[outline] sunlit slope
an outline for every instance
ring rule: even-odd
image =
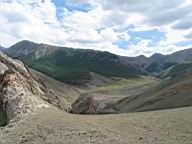
[[[117,112],[129,112],[138,111],[155,110],[173,108],[183,107],[192,105],[192,75],[191,71],[186,73],[181,74],[183,75],[178,75],[175,77],[169,80],[161,82],[160,84],[154,87],[149,89],[145,92],[141,94],[137,95],[133,95],[122,99],[116,103],[108,107],[107,109],[110,110]]]

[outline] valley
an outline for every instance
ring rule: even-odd
[[[192,123],[191,119],[192,103],[192,80],[191,61],[189,55],[178,60],[172,58],[174,54],[163,56],[165,55],[154,54],[150,59],[143,56],[135,57],[122,57],[106,52],[90,50],[78,50],[33,43],[24,40],[24,45],[29,46],[30,50],[23,46],[23,41],[10,48],[4,50],[11,58],[0,52],[0,77],[1,81],[0,86],[0,100],[1,104],[0,113],[0,125],[2,126],[0,132],[0,143],[4,144],[21,143],[27,144],[68,143],[83,143],[104,143],[109,144],[114,143],[120,143],[124,144],[131,143],[140,143],[159,144],[163,143],[176,144],[184,143],[188,144],[192,141],[191,136],[192,131],[191,127]],[[71,113],[72,106],[79,96],[85,96],[84,100],[79,99],[80,105],[84,107],[85,113]],[[96,108],[98,113],[89,113],[89,108]],[[183,53],[190,54],[191,49],[181,51],[183,57]],[[18,49],[13,51],[12,49]],[[176,55],[179,55],[177,51]],[[19,53],[14,53],[20,51]]]
[[[79,86],[81,85],[71,85],[60,82],[52,78],[41,73],[31,69],[31,71],[34,74],[44,83],[51,89],[55,91],[57,94],[66,99],[69,100],[68,106],[82,93],[88,93],[92,94],[97,102],[99,107],[101,107],[101,112],[104,109],[102,105],[105,105],[105,107],[114,103],[126,97],[141,94],[145,91],[149,89],[151,87],[153,87],[159,83],[160,83],[160,80],[158,80],[153,77],[145,77],[128,79],[120,78],[109,78],[96,74],[92,73],[92,78],[90,82],[85,85]]]
[[[0,0],[0,144],[192,144],[192,9],[192,0],[110,0]]]

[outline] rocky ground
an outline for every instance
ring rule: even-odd
[[[12,59],[1,52],[0,53],[0,107],[0,112],[4,111],[6,114],[6,120],[9,125],[10,123],[14,124],[18,121],[20,121],[25,114],[28,114],[33,112],[40,108],[47,107],[60,108],[58,109],[66,110],[67,108],[66,99],[58,95],[56,95],[54,91],[46,86],[40,79],[36,78],[22,62],[17,60]]]
[[[19,61],[11,59],[2,53],[0,53],[0,112],[6,114],[6,119],[7,125],[0,128],[0,144],[85,144],[89,143],[100,144],[192,144],[192,107],[188,107],[182,108],[157,111],[132,113],[100,115],[84,115],[72,114],[65,112],[69,108],[69,104],[77,98],[79,94],[79,88],[69,87],[69,85],[61,84],[55,80],[44,78],[40,79],[32,74],[28,68],[24,64]],[[108,92],[116,94],[119,94],[119,88],[125,92],[130,92],[134,89],[127,89],[127,83],[122,83],[108,86],[98,90],[94,95],[98,94],[109,94]],[[77,99],[75,107],[79,110],[80,105],[91,101],[95,105],[95,100],[89,97],[82,102]],[[87,105],[91,110],[96,108],[89,105]],[[138,86],[137,81],[134,85]]]
[[[150,112],[145,112],[124,114],[108,115],[79,115],[66,113],[62,111],[49,108],[44,109],[40,109],[34,113],[29,115],[23,120],[22,124],[16,126],[12,128],[6,128],[0,131],[0,138],[1,144],[11,144],[15,143],[20,144],[86,144],[90,143],[99,144],[163,144],[192,144],[192,107],[187,107],[185,108],[175,109],[169,110],[165,110]]]

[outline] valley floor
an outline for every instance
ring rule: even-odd
[[[0,143],[3,144],[68,144],[86,144],[90,143],[99,144],[163,144],[192,144],[192,107],[188,107],[176,109],[136,113],[101,115],[79,115],[71,114],[52,108],[40,109],[34,113],[29,115],[23,120],[22,124],[17,125],[11,128],[6,128],[0,131]]]

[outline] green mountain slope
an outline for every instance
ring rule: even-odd
[[[167,78],[174,77],[178,75],[182,75],[184,73],[188,71],[192,71],[192,63],[186,63],[182,64],[176,64],[160,72],[157,76],[157,77],[162,78]]]
[[[122,99],[116,103],[109,106],[105,109],[108,110],[113,111],[118,113],[127,112],[143,111],[152,110],[158,110],[162,109],[175,108],[187,106],[192,106],[192,71],[187,71],[189,72],[182,73],[182,75],[178,75],[169,80],[161,82],[160,84],[154,87],[149,89],[145,92],[141,94],[137,95],[130,96]]]
[[[85,49],[76,49],[61,47],[53,46],[45,44],[37,44],[26,40],[17,43],[6,50],[6,54],[12,57],[17,58],[21,60],[30,67],[34,69],[50,76],[58,80],[73,84],[83,84],[89,81],[91,72],[97,73],[109,77],[119,77],[128,78],[132,77],[133,78],[137,77],[141,75],[145,75],[146,74],[136,67],[136,65],[122,60],[120,56],[107,52],[98,51]]]
[[[149,61],[146,65],[145,63],[144,69],[148,72],[152,74],[161,78],[169,77],[173,77],[176,74],[178,74],[185,69],[186,71],[189,67],[190,69],[190,63],[192,63],[192,48],[188,49],[187,49],[176,52],[169,55],[164,55],[157,53],[153,54],[150,58],[149,56]]]
[[[74,49],[70,48],[53,46],[45,44],[39,44],[32,42],[24,40],[24,41],[19,42],[9,48],[5,50],[5,53],[14,58],[18,58],[22,60],[26,64],[32,68],[44,73],[58,80],[64,81],[70,83],[84,83],[90,80],[90,72],[94,72],[106,76],[125,77],[123,78],[137,77],[140,75],[145,75],[147,74],[156,76],[159,78],[169,78],[174,76],[175,74],[179,74],[183,69],[187,70],[190,65],[189,63],[192,63],[192,48],[179,51],[169,55],[164,55],[157,53],[148,58],[142,55],[137,57],[124,57],[113,54],[108,52],[104,52],[92,50],[80,49]]]
[[[35,53],[31,53],[31,54],[21,58],[24,62],[32,68],[39,71],[44,73],[58,80],[74,84],[81,84],[87,82],[90,78],[90,72],[94,72],[105,76],[111,77],[111,76],[128,78],[131,77],[137,77],[140,75],[144,75],[144,73],[138,70],[130,64],[126,64],[126,65],[119,60],[119,56],[115,55],[108,52],[104,52],[91,50],[75,49],[62,48],[58,48],[58,50],[54,51],[55,52],[48,54],[50,55],[43,56],[38,59],[34,58]]]

